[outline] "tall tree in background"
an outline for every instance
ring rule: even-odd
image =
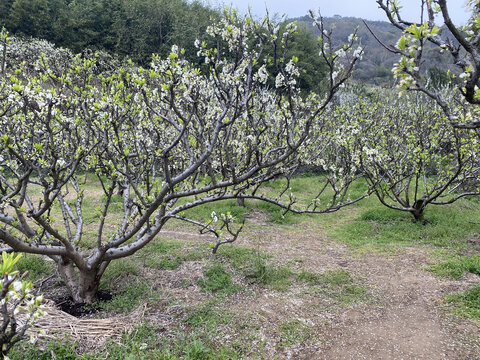
[[[35,36],[35,29],[33,26],[33,8],[31,0],[15,0],[12,5],[9,11],[9,15],[6,22],[7,27],[13,32],[31,36]]]

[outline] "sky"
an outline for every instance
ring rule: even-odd
[[[269,9],[270,14],[285,14],[290,18],[307,15],[309,9],[317,10],[320,9],[322,16],[330,17],[335,15],[359,17],[370,20],[386,20],[385,14],[378,7],[375,0],[209,0],[205,2],[215,5],[231,5],[241,11],[247,11],[251,5],[253,14],[259,17],[265,15],[265,6]],[[468,14],[465,5],[467,0],[448,0],[447,3],[452,20],[457,24],[464,24],[468,18]],[[404,19],[420,22],[419,16],[420,0],[400,0],[400,5],[403,5]]]

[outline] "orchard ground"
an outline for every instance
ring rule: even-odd
[[[9,357],[13,359],[253,359],[471,359],[480,358],[480,198],[461,199],[452,205],[427,208],[425,216],[429,224],[414,223],[410,214],[384,208],[374,196],[332,214],[309,216],[288,214],[283,218],[279,209],[264,203],[246,201],[246,208],[238,207],[233,200],[193,209],[189,216],[206,219],[214,209],[218,213],[230,211],[239,221],[246,216],[245,229],[235,244],[222,246],[216,256],[211,253],[212,236],[198,234],[198,228],[178,222],[169,222],[155,241],[133,256],[112,262],[102,280],[101,288],[114,294],[112,300],[101,303],[102,311],[87,316],[95,318],[122,318],[142,307],[142,316],[138,317],[132,330],[119,341],[112,341],[96,349],[70,336],[66,341],[59,333],[54,341],[19,345]],[[49,277],[54,270],[50,263],[32,255],[26,255],[18,267],[50,297],[62,296],[64,290],[55,278]],[[319,178],[314,175],[295,178],[290,187],[300,202],[306,201]],[[90,207],[92,230],[101,191],[93,181],[87,183],[85,206]],[[282,185],[280,180],[263,189],[267,193]],[[361,185],[352,191],[362,191]]]

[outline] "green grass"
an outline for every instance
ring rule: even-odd
[[[255,283],[270,286],[277,289],[283,289],[291,284],[291,279],[294,274],[288,265],[280,265],[276,263],[274,258],[264,252],[234,245],[227,245],[220,248],[218,255],[226,259],[233,267],[247,278],[250,283]]]
[[[111,263],[107,268],[104,274],[101,279],[100,284],[100,289],[107,289],[111,288],[113,284],[117,283],[121,279],[131,275],[135,276],[139,274],[139,269],[140,265],[136,263],[132,257],[115,260]]]
[[[451,295],[447,297],[447,302],[453,306],[452,310],[454,314],[465,317],[480,321],[480,285],[477,286],[463,293]]]
[[[305,215],[301,216],[288,211],[285,215],[283,209],[273,204],[263,201],[252,201],[247,203],[247,208],[253,209],[257,209],[268,214],[268,218],[270,223],[277,224],[285,224],[287,225],[296,224],[305,219]]]
[[[466,199],[462,199],[452,205],[444,206],[431,206],[426,209],[425,218],[430,222],[424,226],[421,222],[414,222],[412,216],[407,213],[386,208],[374,198],[370,198],[361,202],[354,210],[356,214],[351,221],[331,227],[330,233],[335,240],[345,243],[352,247],[359,247],[373,245],[377,247],[423,245],[456,250],[468,248],[466,240],[472,233],[480,233],[480,224],[477,220],[480,207],[476,202]],[[338,218],[336,213],[330,221]]]
[[[241,223],[243,220],[244,216],[248,213],[248,209],[246,207],[238,206],[235,200],[223,200],[212,203],[208,203],[185,211],[185,216],[201,221],[210,221],[212,212],[214,211],[219,214],[230,212],[233,217],[235,218],[236,222]]]
[[[233,284],[232,279],[232,275],[226,271],[224,267],[221,263],[215,262],[208,267],[204,272],[205,279],[199,280],[199,284],[201,288],[205,291],[220,292],[226,294],[230,294],[238,291],[242,288],[238,285]]]
[[[156,298],[156,294],[152,293],[148,282],[142,279],[136,278],[134,280],[129,282],[128,285],[124,285],[118,293],[113,295],[112,299],[108,301],[102,302],[102,308],[108,311],[121,312],[127,313],[132,311],[142,303],[152,301]]]
[[[220,247],[218,255],[230,263],[234,269],[241,273],[246,278],[248,282],[270,287],[276,290],[283,291],[288,289],[294,279],[294,273],[289,266],[277,264],[273,258],[266,253],[246,248],[239,247],[234,245]]]
[[[286,265],[280,265],[276,263],[269,257],[262,253],[258,252],[252,256],[249,268],[245,269],[244,274],[250,283],[255,283],[267,286],[278,291],[286,291],[291,286],[294,275],[294,272]]]
[[[52,358],[66,360],[95,360],[99,359],[118,360],[207,360],[215,360],[244,359],[247,349],[237,343],[216,345],[200,334],[190,337],[185,336],[173,339],[162,336],[159,328],[153,325],[143,323],[135,327],[132,332],[123,336],[120,343],[114,341],[108,342],[104,349],[82,354],[78,354],[77,344],[67,339],[61,341],[57,340],[48,342],[43,349],[28,343],[20,343],[9,355],[11,360],[51,360]]]
[[[46,261],[40,256],[36,255],[28,254],[24,254],[19,260],[16,265],[16,269],[22,274],[26,273],[25,279],[32,282],[45,277],[53,273],[53,264]]]
[[[433,264],[427,269],[436,275],[446,277],[457,280],[460,279],[465,272],[469,272],[475,274],[480,275],[480,256],[464,256],[456,258],[449,258],[447,261]]]
[[[222,325],[228,324],[232,319],[232,314],[222,309],[221,304],[224,299],[223,295],[211,298],[205,302],[189,309],[188,315],[183,321],[184,323],[196,328],[201,327],[208,330],[213,330]]]

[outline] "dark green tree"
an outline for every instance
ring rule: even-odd
[[[10,10],[14,1],[15,0],[2,0],[0,3],[0,27],[6,26],[7,25],[7,21],[9,17]]]
[[[33,7],[32,0],[15,0],[12,5],[9,12],[8,18],[6,22],[7,28],[13,32],[25,35],[34,36],[35,34],[35,29],[33,25]]]

